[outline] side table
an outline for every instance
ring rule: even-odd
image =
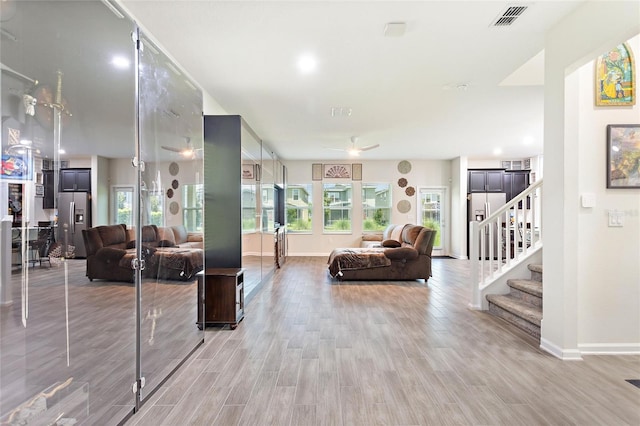
[[[196,274],[198,285],[198,327],[202,328],[213,324],[229,324],[231,329],[235,329],[240,321],[244,318],[244,268],[208,268]]]

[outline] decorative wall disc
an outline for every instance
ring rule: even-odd
[[[179,204],[177,202],[173,201],[174,202],[171,202],[169,206],[169,210],[172,215],[177,215],[180,209],[180,208]]]
[[[400,178],[398,181],[398,183],[399,187],[404,188],[408,183],[407,179],[403,178]]]
[[[168,188],[170,189],[167,189],[166,194],[168,198],[172,198],[174,194],[174,192],[172,188]]]
[[[179,187],[179,183],[177,179],[175,179],[173,180],[171,185],[173,189],[177,189]]]
[[[415,188],[411,186],[410,186],[405,189],[406,196],[413,196],[415,193]]]
[[[176,162],[172,162],[169,166],[169,172],[172,176],[176,176],[179,172],[179,166]]]
[[[400,161],[397,167],[399,172],[403,174],[406,174],[410,172],[412,168],[412,166],[410,162],[405,160],[401,161]]]
[[[411,204],[409,201],[405,200],[402,200],[397,203],[397,208],[400,213],[408,213],[411,209]]]

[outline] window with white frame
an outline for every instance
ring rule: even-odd
[[[182,189],[182,196],[183,224],[188,232],[202,232],[204,228],[203,224],[204,220],[203,208],[204,204],[204,192],[203,184],[185,184]]]
[[[133,211],[135,203],[134,196],[134,186],[114,186],[112,189],[113,198],[112,211],[113,224],[125,224],[129,228],[133,227],[134,223]]]
[[[308,233],[312,232],[312,184],[288,184],[286,196],[286,216],[287,232],[300,233]]]
[[[391,214],[391,185],[387,183],[383,184],[371,183],[362,183],[362,196],[363,228],[364,231],[381,231],[385,229],[390,222]]]
[[[352,184],[323,184],[323,202],[324,232],[350,232],[352,228],[352,221],[351,217],[352,209]]]

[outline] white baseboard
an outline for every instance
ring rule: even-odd
[[[476,305],[472,303],[469,303],[468,306],[469,309],[474,310],[482,310],[482,305]]]
[[[582,360],[581,353],[579,350],[575,349],[567,350],[563,349],[549,341],[541,337],[540,344],[540,348],[545,351],[558,358],[565,361],[578,361]]]
[[[468,260],[468,257],[464,255],[460,255],[450,254],[449,256],[456,259],[463,260]]]
[[[578,347],[583,355],[636,355],[640,354],[640,343],[586,343],[584,344],[579,344]]]

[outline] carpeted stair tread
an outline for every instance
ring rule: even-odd
[[[543,268],[542,264],[528,264],[528,269],[533,272],[537,272],[541,273],[543,272]]]
[[[509,312],[527,321],[540,327],[542,318],[542,310],[541,308],[522,301],[522,300],[507,294],[507,295],[492,294],[486,296],[487,300],[492,303],[508,312]]]
[[[507,284],[511,287],[517,289],[521,291],[538,297],[542,297],[543,290],[542,289],[542,282],[533,280],[523,279],[508,279]]]

